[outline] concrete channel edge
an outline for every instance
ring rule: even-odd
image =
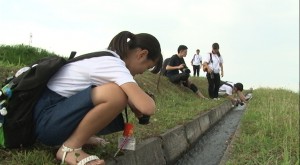
[[[106,165],[169,165],[173,164],[201,138],[201,135],[206,132],[209,128],[213,127],[226,113],[232,109],[230,101],[225,101],[220,105],[211,109],[207,112],[197,116],[192,120],[188,122],[183,125],[179,125],[156,137],[149,138],[138,144],[135,151],[127,151],[124,155],[111,159],[106,160]]]

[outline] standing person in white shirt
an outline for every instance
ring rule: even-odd
[[[143,117],[143,115],[153,115],[155,111],[156,107],[154,100],[140,88],[134,79],[134,76],[152,68],[151,72],[158,73],[161,68],[163,59],[159,42],[155,37],[149,34],[145,33],[134,34],[128,31],[122,31],[113,38],[105,52],[114,56],[107,56],[95,57],[74,62],[64,65],[49,81],[45,90],[36,105],[34,110],[35,130],[35,134],[38,141],[49,146],[61,146],[56,153],[56,158],[62,161],[62,164],[105,164],[104,160],[100,160],[97,156],[90,155],[82,150],[82,146],[86,144],[92,144],[97,140],[95,136],[112,125],[124,109],[128,104],[138,118]],[[120,122],[114,124],[124,126],[123,117]]]
[[[199,74],[202,63],[202,58],[200,54],[199,55],[200,51],[198,48],[196,51],[196,55],[195,53],[191,62],[191,64],[193,67],[193,74],[195,78],[196,74],[198,78],[199,76]]]
[[[212,52],[203,56],[203,71],[208,73],[206,75],[208,82],[208,89],[209,97],[212,99],[218,99],[218,93],[220,85],[220,71],[222,77],[224,76],[223,63],[223,59],[219,51],[219,45],[218,43],[214,43],[212,46]]]

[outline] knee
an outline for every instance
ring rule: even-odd
[[[198,89],[194,84],[190,84],[190,88],[195,94],[198,90]]]
[[[191,74],[185,73],[183,73],[181,78],[182,80],[187,81],[190,75]]]
[[[92,98],[94,105],[97,105],[103,103],[107,103],[111,104],[115,106],[120,106],[118,107],[124,108],[127,104],[128,101],[127,96],[120,86],[114,83],[109,83],[93,88],[92,94]]]

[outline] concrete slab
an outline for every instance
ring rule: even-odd
[[[181,125],[179,125],[174,128],[170,130],[165,133],[161,134],[162,141],[162,145],[165,157],[167,164],[174,164],[179,157],[186,151],[189,145],[188,144],[184,127]]]
[[[201,132],[203,133],[204,132],[210,127],[210,122],[208,113],[204,113],[206,114],[201,115],[198,120],[199,120]]]
[[[199,120],[200,116],[197,117],[191,121],[185,124],[184,126],[186,134],[186,137],[189,144],[190,145],[194,144],[198,139],[200,136],[202,132],[201,131],[200,123]]]
[[[210,126],[213,126],[218,120],[216,109],[211,109],[213,110],[210,110],[208,114],[210,122]]]
[[[175,127],[160,135],[160,137],[155,137],[147,139],[139,144],[137,146],[135,151],[127,151],[124,155],[119,157],[106,160],[106,165],[165,165],[174,164],[199,138],[205,132],[223,117],[226,113],[232,109],[230,101],[226,101],[217,107],[213,108],[209,111],[196,117],[191,121],[184,125],[179,125]]]
[[[117,158],[106,160],[106,164],[109,165],[147,165],[154,164],[165,165],[166,163],[162,147],[162,141],[159,137],[155,137],[147,139],[136,146],[136,150],[134,151],[126,151],[124,155],[116,157]]]
[[[137,148],[135,152],[137,165],[152,165],[150,164],[157,165],[165,165],[166,163],[166,159],[165,161],[162,145],[162,141],[160,138],[156,137],[155,138],[151,138],[147,139],[137,146]]]

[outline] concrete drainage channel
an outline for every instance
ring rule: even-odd
[[[205,113],[195,117],[192,121],[183,125],[179,125],[172,129],[164,133],[157,137],[150,138],[137,145],[135,151],[127,151],[124,155],[117,157],[113,159],[106,160],[106,165],[165,165],[169,165],[179,163],[183,160],[179,158],[187,159],[183,155],[191,149],[200,142],[201,144],[202,139],[207,135],[213,126],[224,116],[232,109],[230,101],[224,101],[220,106],[213,108],[209,111]],[[199,160],[197,163],[199,164]]]
[[[229,144],[232,142],[241,118],[244,112],[245,108],[241,108],[237,107],[229,112],[209,130],[203,134],[197,143],[183,156],[177,161],[176,165],[221,165],[226,164],[226,160],[229,155],[229,151],[226,151],[226,149],[230,150]]]

